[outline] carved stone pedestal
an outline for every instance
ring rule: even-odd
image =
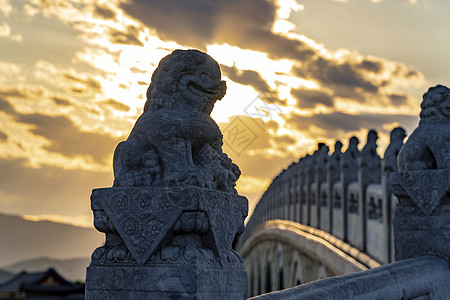
[[[430,170],[410,171],[403,173],[395,173],[391,175],[391,183],[394,194],[399,198],[399,206],[397,206],[394,219],[395,259],[398,260],[427,255],[433,255],[450,259],[450,187],[450,169],[443,169],[441,170]]]
[[[242,228],[247,209],[247,199],[239,195],[194,187],[178,187],[130,187],[97,189],[93,191],[91,198],[95,227],[106,234],[106,243],[92,253],[92,261],[87,271],[86,286],[86,299],[244,299],[246,288],[246,274],[241,256],[230,248],[235,236]]]
[[[147,267],[125,267],[89,266],[88,275],[89,280],[86,285],[89,292],[86,299],[186,299],[245,299],[244,289],[246,280],[246,273],[242,266],[237,254],[234,258],[234,266],[232,263],[223,269],[218,262],[213,259],[209,262],[204,252],[193,249],[189,249],[182,254],[181,262],[172,262],[167,257],[165,262],[159,257],[160,262],[152,264],[151,261]]]

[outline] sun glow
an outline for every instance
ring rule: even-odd
[[[48,221],[67,224],[82,227],[88,228],[92,228],[93,224],[93,216],[89,215],[70,216],[53,214],[43,214],[41,215],[22,215],[23,219],[36,222],[37,221]]]

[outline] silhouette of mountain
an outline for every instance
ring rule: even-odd
[[[86,274],[86,269],[90,262],[90,257],[83,258],[67,259],[68,260],[53,259],[46,257],[41,257],[39,258],[31,259],[18,262],[8,266],[3,267],[2,269],[8,272],[15,273],[19,273],[23,271],[32,272],[44,271],[51,267],[55,269],[59,273],[66,279],[73,282],[78,281],[82,281],[84,282]]]
[[[94,249],[104,243],[104,235],[98,232],[93,228],[84,228],[71,225],[46,221],[29,221],[17,216],[0,214],[0,270],[4,266],[20,261],[43,257],[62,260],[84,257],[89,257]]]
[[[13,276],[14,278],[15,274],[7,271],[1,270],[0,271],[0,285],[1,285],[12,278]]]

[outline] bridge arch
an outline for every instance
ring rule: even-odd
[[[268,221],[258,227],[245,242],[240,251],[244,259],[244,263],[248,273],[248,297],[290,287],[307,282],[331,276],[340,275],[365,270],[379,266],[380,264],[355,248],[343,242],[330,234],[320,230],[288,220],[277,219]],[[262,265],[265,270],[260,270]]]

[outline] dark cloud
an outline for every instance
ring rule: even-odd
[[[259,93],[258,97],[266,102],[271,103],[285,104],[285,101],[280,99],[276,91],[272,90],[267,83],[257,71],[251,70],[239,70],[236,66],[230,67],[225,65],[221,65],[221,70],[228,78],[237,83],[245,85],[249,85],[253,87]]]
[[[63,116],[50,116],[34,113],[36,114],[21,114],[17,115],[16,120],[23,123],[35,125],[31,131],[35,134],[43,137],[47,139],[51,142],[51,146],[45,147],[48,151],[62,154],[69,157],[78,156],[78,155],[92,158],[95,161],[102,163],[107,163],[118,142],[119,141],[106,134],[83,131],[79,128],[69,119]]]
[[[282,135],[284,136],[274,137],[274,139],[276,144],[293,144],[297,141],[295,139],[287,135]]]
[[[288,123],[296,129],[304,131],[309,131],[312,125],[323,130],[326,134],[325,138],[335,138],[338,132],[350,132],[359,131],[360,129],[375,128],[381,129],[384,124],[389,124],[397,122],[408,128],[413,128],[417,126],[418,118],[417,116],[413,116],[397,114],[380,114],[362,113],[357,115],[353,115],[340,112],[335,112],[331,113],[325,113],[309,116],[291,115],[288,121]]]
[[[82,78],[75,75],[66,73],[65,75],[64,73],[64,78],[82,85],[87,88],[96,91],[101,91],[101,83],[98,81],[92,78]],[[82,91],[82,89],[76,88],[72,89]]]
[[[268,93],[272,92],[271,88],[258,72],[251,70],[240,70],[234,66],[233,67],[229,67],[225,65],[221,65],[220,67],[223,74],[233,81],[245,85],[251,85],[257,90],[263,93]]]
[[[76,94],[81,94],[85,92],[85,90],[83,89],[76,88],[72,88],[71,91],[72,92]]]
[[[139,39],[139,32],[137,28],[133,26],[129,26],[126,28],[126,32],[124,32],[114,29],[110,28],[110,33],[111,41],[114,43],[129,45],[143,46],[143,44]]]
[[[57,97],[53,97],[52,99],[55,104],[63,106],[70,106],[71,104],[69,100]]]
[[[2,131],[0,129],[0,142],[6,142],[8,139],[8,135]]]
[[[286,57],[298,59],[305,59],[315,53],[305,42],[277,35],[271,32],[272,25],[275,19],[276,9],[274,2],[265,0],[220,0],[216,1],[196,0],[187,1],[181,0],[166,1],[150,0],[134,0],[121,4],[121,8],[127,13],[151,28],[155,28],[160,36],[164,39],[176,41],[181,44],[205,50],[207,44],[218,43],[225,43],[245,49],[264,51],[272,57]]]
[[[400,94],[391,94],[388,96],[392,104],[397,106],[400,105],[405,104],[408,98],[406,95]]]
[[[94,4],[94,14],[97,18],[98,17],[105,19],[114,19],[116,15],[116,14],[114,11],[107,7]]]
[[[319,104],[322,104],[328,107],[333,107],[334,105],[333,97],[329,95],[329,94],[319,90],[292,89],[291,90],[291,94],[297,101],[297,106],[301,108],[313,108]]]
[[[90,214],[89,196],[93,188],[112,186],[112,172],[97,172],[75,169],[77,170],[71,170],[54,167],[55,166],[44,165],[39,168],[32,168],[28,166],[26,159],[8,159],[0,158],[0,190],[5,198],[10,197],[15,200],[11,202],[4,202],[0,201],[0,210],[19,211],[23,214],[30,214],[35,215],[42,214],[79,215],[85,215]]]
[[[268,121],[264,123],[265,128],[275,130],[273,131],[277,131],[278,130],[280,126],[278,122],[271,120]]]
[[[99,102],[99,104],[103,104],[111,107],[116,110],[120,111],[127,112],[131,109],[130,108],[129,106],[117,101],[113,99],[109,99],[101,102]]]
[[[333,90],[336,96],[339,96],[349,98],[355,98],[360,100],[364,97],[355,89],[358,89],[364,92],[373,93],[378,93],[378,86],[369,80],[364,78],[363,73],[354,65],[349,62],[345,62],[341,63],[337,61],[321,57],[315,59],[307,62],[295,70],[299,76],[319,81],[321,85]]]
[[[14,115],[16,114],[15,110],[11,104],[7,101],[1,98],[0,99],[0,112],[4,112],[8,114]]]
[[[357,64],[356,65],[357,68],[375,73],[379,73],[383,70],[383,66],[381,62],[376,61],[368,59],[364,59],[363,61]]]
[[[26,94],[22,91],[16,88],[9,88],[11,89],[0,90],[0,97],[11,97],[22,98],[26,97]]]

